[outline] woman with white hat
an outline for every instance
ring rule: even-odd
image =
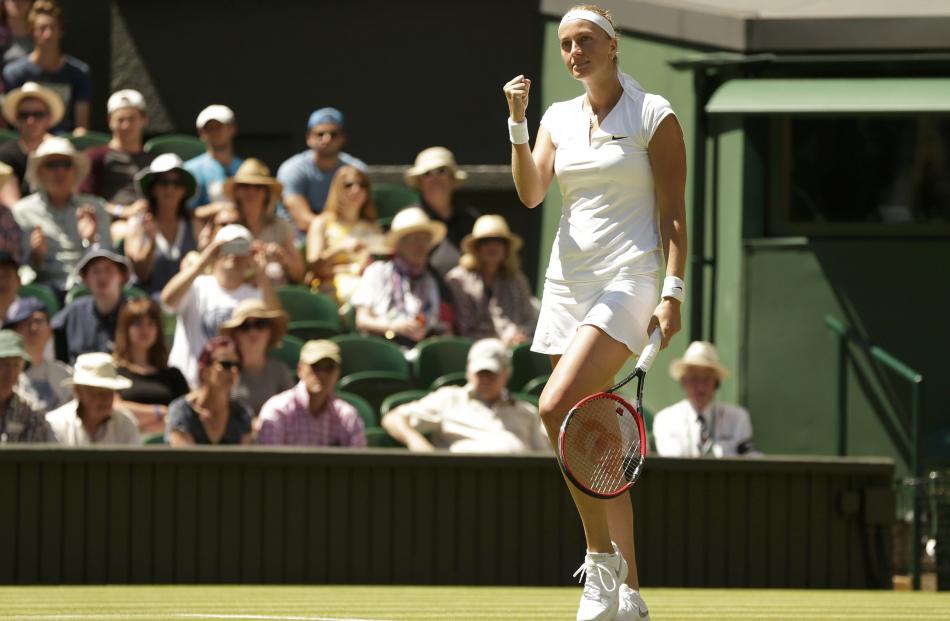
[[[69,140],[58,136],[46,139],[29,158],[26,175],[28,180],[37,192],[22,199],[13,206],[14,217],[24,234],[24,245],[29,263],[37,273],[37,282],[48,285],[61,294],[72,285],[71,276],[78,262],[88,249],[94,245],[107,248],[112,248],[110,229],[111,218],[107,212],[105,202],[99,197],[78,193],[78,187],[89,171],[89,160],[76,150]]]
[[[446,275],[446,283],[451,293],[455,314],[455,325],[457,334],[475,339],[497,337],[510,347],[530,339],[534,332],[536,318],[529,283],[521,270],[518,254],[523,239],[511,232],[504,217],[499,215],[483,215],[476,222],[472,233],[462,240],[463,253],[458,265]]]
[[[585,93],[571,100],[554,104],[545,112],[532,153],[525,116],[531,81],[520,74],[502,87],[508,103],[513,177],[520,200],[531,209],[541,203],[556,175],[564,206],[548,267],[533,351],[551,355],[555,367],[540,399],[540,413],[553,441],[568,410],[583,397],[608,387],[630,356],[640,353],[653,329],[660,329],[664,348],[679,328],[687,243],[685,212],[686,157],[682,132],[668,101],[647,91],[619,69],[618,38],[610,14],[600,7],[584,5],[571,8],[558,25],[558,43],[567,72],[583,85]],[[568,485],[585,527],[588,554],[579,572],[587,577],[577,616],[577,620],[645,619],[649,614],[639,595],[634,551],[632,506],[627,495],[607,501],[591,498]],[[660,270],[665,268],[666,277],[660,294]]]
[[[420,207],[409,207],[399,212],[394,218],[386,241],[395,253],[391,260],[375,262],[366,269],[357,290],[350,301],[356,309],[356,327],[360,332],[383,336],[408,349],[430,334],[448,333],[449,329],[443,322],[441,316],[441,297],[437,280],[429,271],[427,265],[428,252],[445,237],[445,225],[429,218]]]
[[[251,231],[255,241],[265,252],[268,262],[267,269],[269,277],[276,285],[299,282],[303,279],[305,268],[303,259],[295,244],[296,234],[292,225],[285,220],[276,216],[276,207],[282,193],[283,185],[271,175],[268,167],[258,159],[248,158],[239,167],[234,177],[225,181],[223,187],[223,194],[235,203],[240,216],[240,222]]]
[[[165,153],[155,158],[150,165],[136,175],[135,181],[139,194],[148,201],[148,212],[131,219],[125,243],[125,253],[132,261],[138,280],[138,286],[150,293],[159,292],[175,274],[180,271],[182,259],[190,252],[197,249],[197,244],[193,220],[186,204],[196,192],[197,183],[195,177],[184,168],[184,163],[177,154]]]
[[[474,210],[458,204],[454,196],[457,187],[467,179],[467,173],[459,169],[453,153],[445,147],[435,146],[423,150],[417,155],[414,165],[404,173],[406,183],[420,193],[420,206],[429,218],[446,226],[446,235],[430,252],[429,263],[440,277],[444,278],[445,274],[456,266],[461,254],[461,240],[470,233],[479,214]]]
[[[715,394],[722,382],[730,377],[730,372],[720,361],[717,349],[713,344],[705,341],[696,341],[690,344],[682,358],[675,359],[671,364],[669,370],[671,377],[681,385],[686,395],[685,399],[658,412],[653,421],[654,438],[658,454],[665,456],[684,457],[711,456],[720,457],[756,453],[752,444],[752,426],[748,411],[736,405],[715,401]]]

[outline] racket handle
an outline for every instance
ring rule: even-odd
[[[660,349],[662,336],[659,327],[650,334],[648,343],[644,348],[639,357],[636,365],[636,369],[645,373],[649,370],[653,363],[656,356]]]

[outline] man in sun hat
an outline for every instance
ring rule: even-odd
[[[20,335],[10,330],[0,330],[0,444],[11,443],[42,442],[57,442],[53,432],[36,403],[20,390],[20,377],[26,363],[30,363],[30,357],[23,348],[23,341]]]
[[[407,185],[417,190],[420,195],[419,205],[426,213],[429,218],[442,223],[446,226],[446,236],[430,253],[429,262],[441,279],[457,265],[461,252],[460,248],[463,238],[472,232],[475,223],[480,214],[474,209],[457,204],[454,195],[458,186],[467,179],[467,174],[459,169],[453,153],[445,147],[435,146],[423,150],[417,155],[414,165],[404,173]]]
[[[721,457],[756,453],[752,441],[752,427],[749,414],[745,409],[735,405],[715,401],[715,393],[721,383],[730,376],[729,370],[721,364],[716,346],[706,341],[695,341],[690,344],[682,358],[675,359],[670,366],[670,375],[681,384],[686,395],[685,399],[658,412],[653,420],[653,431],[657,452],[664,456],[686,457],[709,456]]]
[[[137,421],[129,412],[114,406],[116,392],[131,387],[132,381],[119,375],[111,355],[103,352],[81,354],[76,360],[73,377],[64,381],[65,385],[72,386],[76,398],[46,415],[59,443],[71,446],[85,446],[93,444],[114,445],[138,445],[140,441]]]
[[[203,109],[197,116],[196,126],[199,137],[206,146],[206,152],[185,162],[185,168],[194,175],[198,183],[198,192],[190,204],[194,208],[206,205],[222,198],[221,190],[223,182],[234,175],[244,160],[234,153],[234,139],[237,133],[237,127],[233,110],[227,106],[220,104],[212,104]]]
[[[293,388],[275,395],[265,403],[261,410],[258,444],[274,445],[366,447],[366,441],[363,422],[355,408],[334,393],[336,384],[340,377],[341,353],[338,344],[328,340],[310,340],[302,347],[296,373],[301,380]]]
[[[36,150],[42,141],[52,136],[48,131],[62,119],[64,108],[62,100],[56,92],[33,82],[27,82],[22,87],[15,89],[4,96],[2,106],[2,114],[9,124],[17,129],[18,135],[17,140],[9,140],[0,145],[0,161],[11,166],[15,178],[0,185],[0,204],[11,205],[33,192],[26,180],[26,171],[29,154]]]
[[[386,239],[394,254],[391,260],[374,262],[367,267],[351,300],[351,304],[356,308],[356,327],[360,332],[383,336],[409,349],[428,335],[449,333],[450,329],[442,319],[441,312],[442,297],[437,279],[429,270],[427,262],[428,254],[445,236],[445,225],[429,218],[420,207],[409,207],[399,212],[394,218]]]
[[[90,172],[80,188],[83,192],[100,196],[110,204],[110,210],[114,216],[125,219],[146,209],[147,203],[137,195],[134,179],[136,175],[150,164],[155,156],[144,151],[144,130],[148,123],[147,106],[143,95],[135,89],[122,89],[112,94],[107,101],[108,124],[112,137],[107,144],[90,147],[84,153],[90,161]]]
[[[13,216],[23,232],[24,257],[37,274],[36,282],[50,286],[62,298],[65,292],[74,282],[71,277],[81,257],[93,246],[112,248],[110,228],[111,219],[101,198],[77,192],[79,185],[88,173],[89,165],[88,159],[77,151],[69,140],[58,136],[46,139],[29,158],[26,174],[28,182],[38,191],[22,199],[13,206]]]
[[[283,185],[283,204],[290,219],[303,234],[307,232],[314,216],[322,211],[328,194],[330,183],[336,171],[343,165],[349,165],[366,172],[367,168],[365,163],[342,150],[347,138],[343,113],[335,108],[326,107],[316,110],[310,115],[307,125],[307,150],[293,156],[281,164],[276,177]]]
[[[387,413],[381,425],[396,439],[413,451],[424,452],[437,448],[458,452],[514,453],[529,451],[550,451],[550,446],[535,407],[529,403],[516,400],[507,393],[506,386],[512,369],[511,354],[502,341],[493,337],[476,341],[469,350],[466,369],[467,384],[463,386],[445,386],[416,401],[404,404]]]

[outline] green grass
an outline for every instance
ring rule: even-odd
[[[249,620],[272,621],[371,620],[402,621],[431,620],[573,620],[580,588],[426,587],[385,587],[321,586],[306,587],[230,586],[114,586],[110,587],[0,587],[0,620],[35,621],[100,621]],[[643,593],[651,609],[652,621],[701,620],[903,620],[947,620],[950,616],[950,593],[840,591],[645,589]]]

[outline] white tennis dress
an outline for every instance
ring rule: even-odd
[[[583,109],[584,96],[550,105],[541,122],[556,147],[554,169],[563,200],[562,212],[546,275],[540,315],[531,350],[546,354],[563,354],[580,324],[599,327],[634,353],[639,353],[647,340],[646,329],[659,295],[659,270],[664,263],[657,223],[653,175],[646,148],[662,120],[673,112],[668,101],[659,95],[645,93],[638,83],[625,74],[620,74],[624,94],[591,136],[591,115]]]

